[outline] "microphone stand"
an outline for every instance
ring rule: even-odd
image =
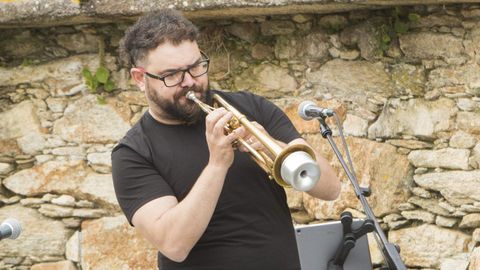
[[[368,220],[372,220],[374,229],[377,236],[377,243],[380,247],[387,264],[387,269],[392,270],[405,270],[407,269],[400,256],[399,251],[397,246],[389,242],[388,241],[375,216],[365,197],[369,192],[359,186],[356,176],[351,172],[338,148],[332,138],[332,132],[325,120],[326,116],[320,116],[315,118],[320,122],[321,133],[322,137],[327,139],[336,155],[354,188],[355,194],[360,201],[363,207]],[[337,253],[336,258],[340,252],[341,253],[345,252],[341,247]],[[345,254],[341,255],[346,258]],[[345,225],[344,227],[344,235],[345,233]],[[347,250],[347,256],[349,251]],[[343,262],[341,262],[342,266]]]

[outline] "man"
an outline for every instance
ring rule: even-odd
[[[226,136],[223,128],[233,115],[221,107],[206,116],[196,104],[185,97],[187,91],[194,91],[196,96],[207,103],[211,102],[211,92],[208,87],[208,56],[201,52],[196,42],[199,32],[193,24],[175,11],[166,9],[142,17],[127,31],[122,47],[132,65],[131,75],[140,89],[144,91],[150,109],[126,135],[112,152],[113,180],[118,201],[129,222],[159,250],[158,266],[161,270],[180,269],[220,269],[239,270],[258,269],[265,270],[300,269],[293,227],[283,188],[269,179],[264,171],[244,152],[235,150],[231,144],[240,137],[252,140],[255,147],[260,148],[258,142],[241,127]],[[227,93],[216,91],[251,120],[258,122],[257,126],[267,132],[281,144],[306,144],[281,110],[265,99],[247,92]],[[318,183],[308,194],[327,200],[335,199],[339,192],[339,181],[325,159],[317,155],[322,174]]]

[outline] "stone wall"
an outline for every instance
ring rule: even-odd
[[[340,198],[332,202],[319,201],[305,194],[288,190],[289,203],[294,221],[301,224],[338,220],[340,213],[347,209],[359,218],[365,215],[328,143],[318,133],[318,123],[302,121],[296,114],[298,103],[308,99],[317,100],[319,105],[335,109],[342,122],[361,186],[369,186],[373,193],[369,201],[390,240],[400,245],[403,259],[410,269],[471,270],[480,269],[480,72],[480,5],[413,6],[323,14],[298,14],[249,16],[210,20],[200,19],[194,20],[203,30],[202,47],[212,59],[211,87],[235,91],[246,89],[269,98],[283,109],[309,142],[329,159],[343,181]],[[0,269],[154,269],[157,252],[127,224],[117,205],[111,181],[110,152],[115,144],[146,109],[144,97],[129,80],[128,72],[118,55],[118,43],[129,23],[71,24],[40,28],[14,28],[0,30],[0,221],[12,216],[22,222],[24,230],[18,239],[0,241]],[[94,91],[88,88],[88,80],[82,76],[82,70],[87,69],[94,73],[101,67],[108,69],[114,90],[110,92],[103,86]],[[378,265],[382,260],[372,238],[372,259]],[[339,144],[338,131],[332,120],[331,124]]]

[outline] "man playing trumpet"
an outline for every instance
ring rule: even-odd
[[[277,182],[269,180],[268,174],[246,154],[247,148],[240,144],[237,151],[234,146],[240,140],[249,141],[256,150],[265,148],[253,134],[243,126],[226,132],[226,128],[234,114],[224,108],[212,109],[207,115],[198,104],[185,96],[191,91],[196,99],[211,106],[213,94],[219,95],[244,114],[261,131],[282,147],[301,144],[307,145],[282,111],[266,99],[247,92],[228,93],[209,89],[208,74],[209,58],[197,46],[199,32],[193,24],[176,11],[165,9],[142,17],[127,31],[122,43],[122,48],[131,63],[130,73],[137,85],[145,93],[149,109],[112,151],[112,167],[115,190],[118,201],[130,224],[136,227],[159,251],[158,265],[161,270],[182,269],[274,270],[300,269],[297,249],[293,227],[284,189]],[[323,157],[315,155],[321,174],[320,179],[307,193],[320,199],[331,200],[337,198],[341,186],[334,172]]]

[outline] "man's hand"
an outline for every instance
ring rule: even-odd
[[[235,130],[229,134],[225,134],[225,127],[232,117],[232,113],[223,108],[219,108],[208,114],[206,118],[206,139],[210,153],[209,164],[217,166],[224,166],[229,167],[233,162],[234,155],[233,150],[232,143],[237,139],[243,135],[243,130]]]
[[[242,126],[243,127],[241,127],[235,130],[244,136],[242,137],[252,148],[256,150],[267,151],[267,150],[263,144],[252,134]],[[263,133],[268,136],[270,136],[263,126],[258,123],[253,121],[254,122],[251,122],[257,129]],[[248,149],[241,144],[239,144],[239,150],[243,152],[248,152]]]

